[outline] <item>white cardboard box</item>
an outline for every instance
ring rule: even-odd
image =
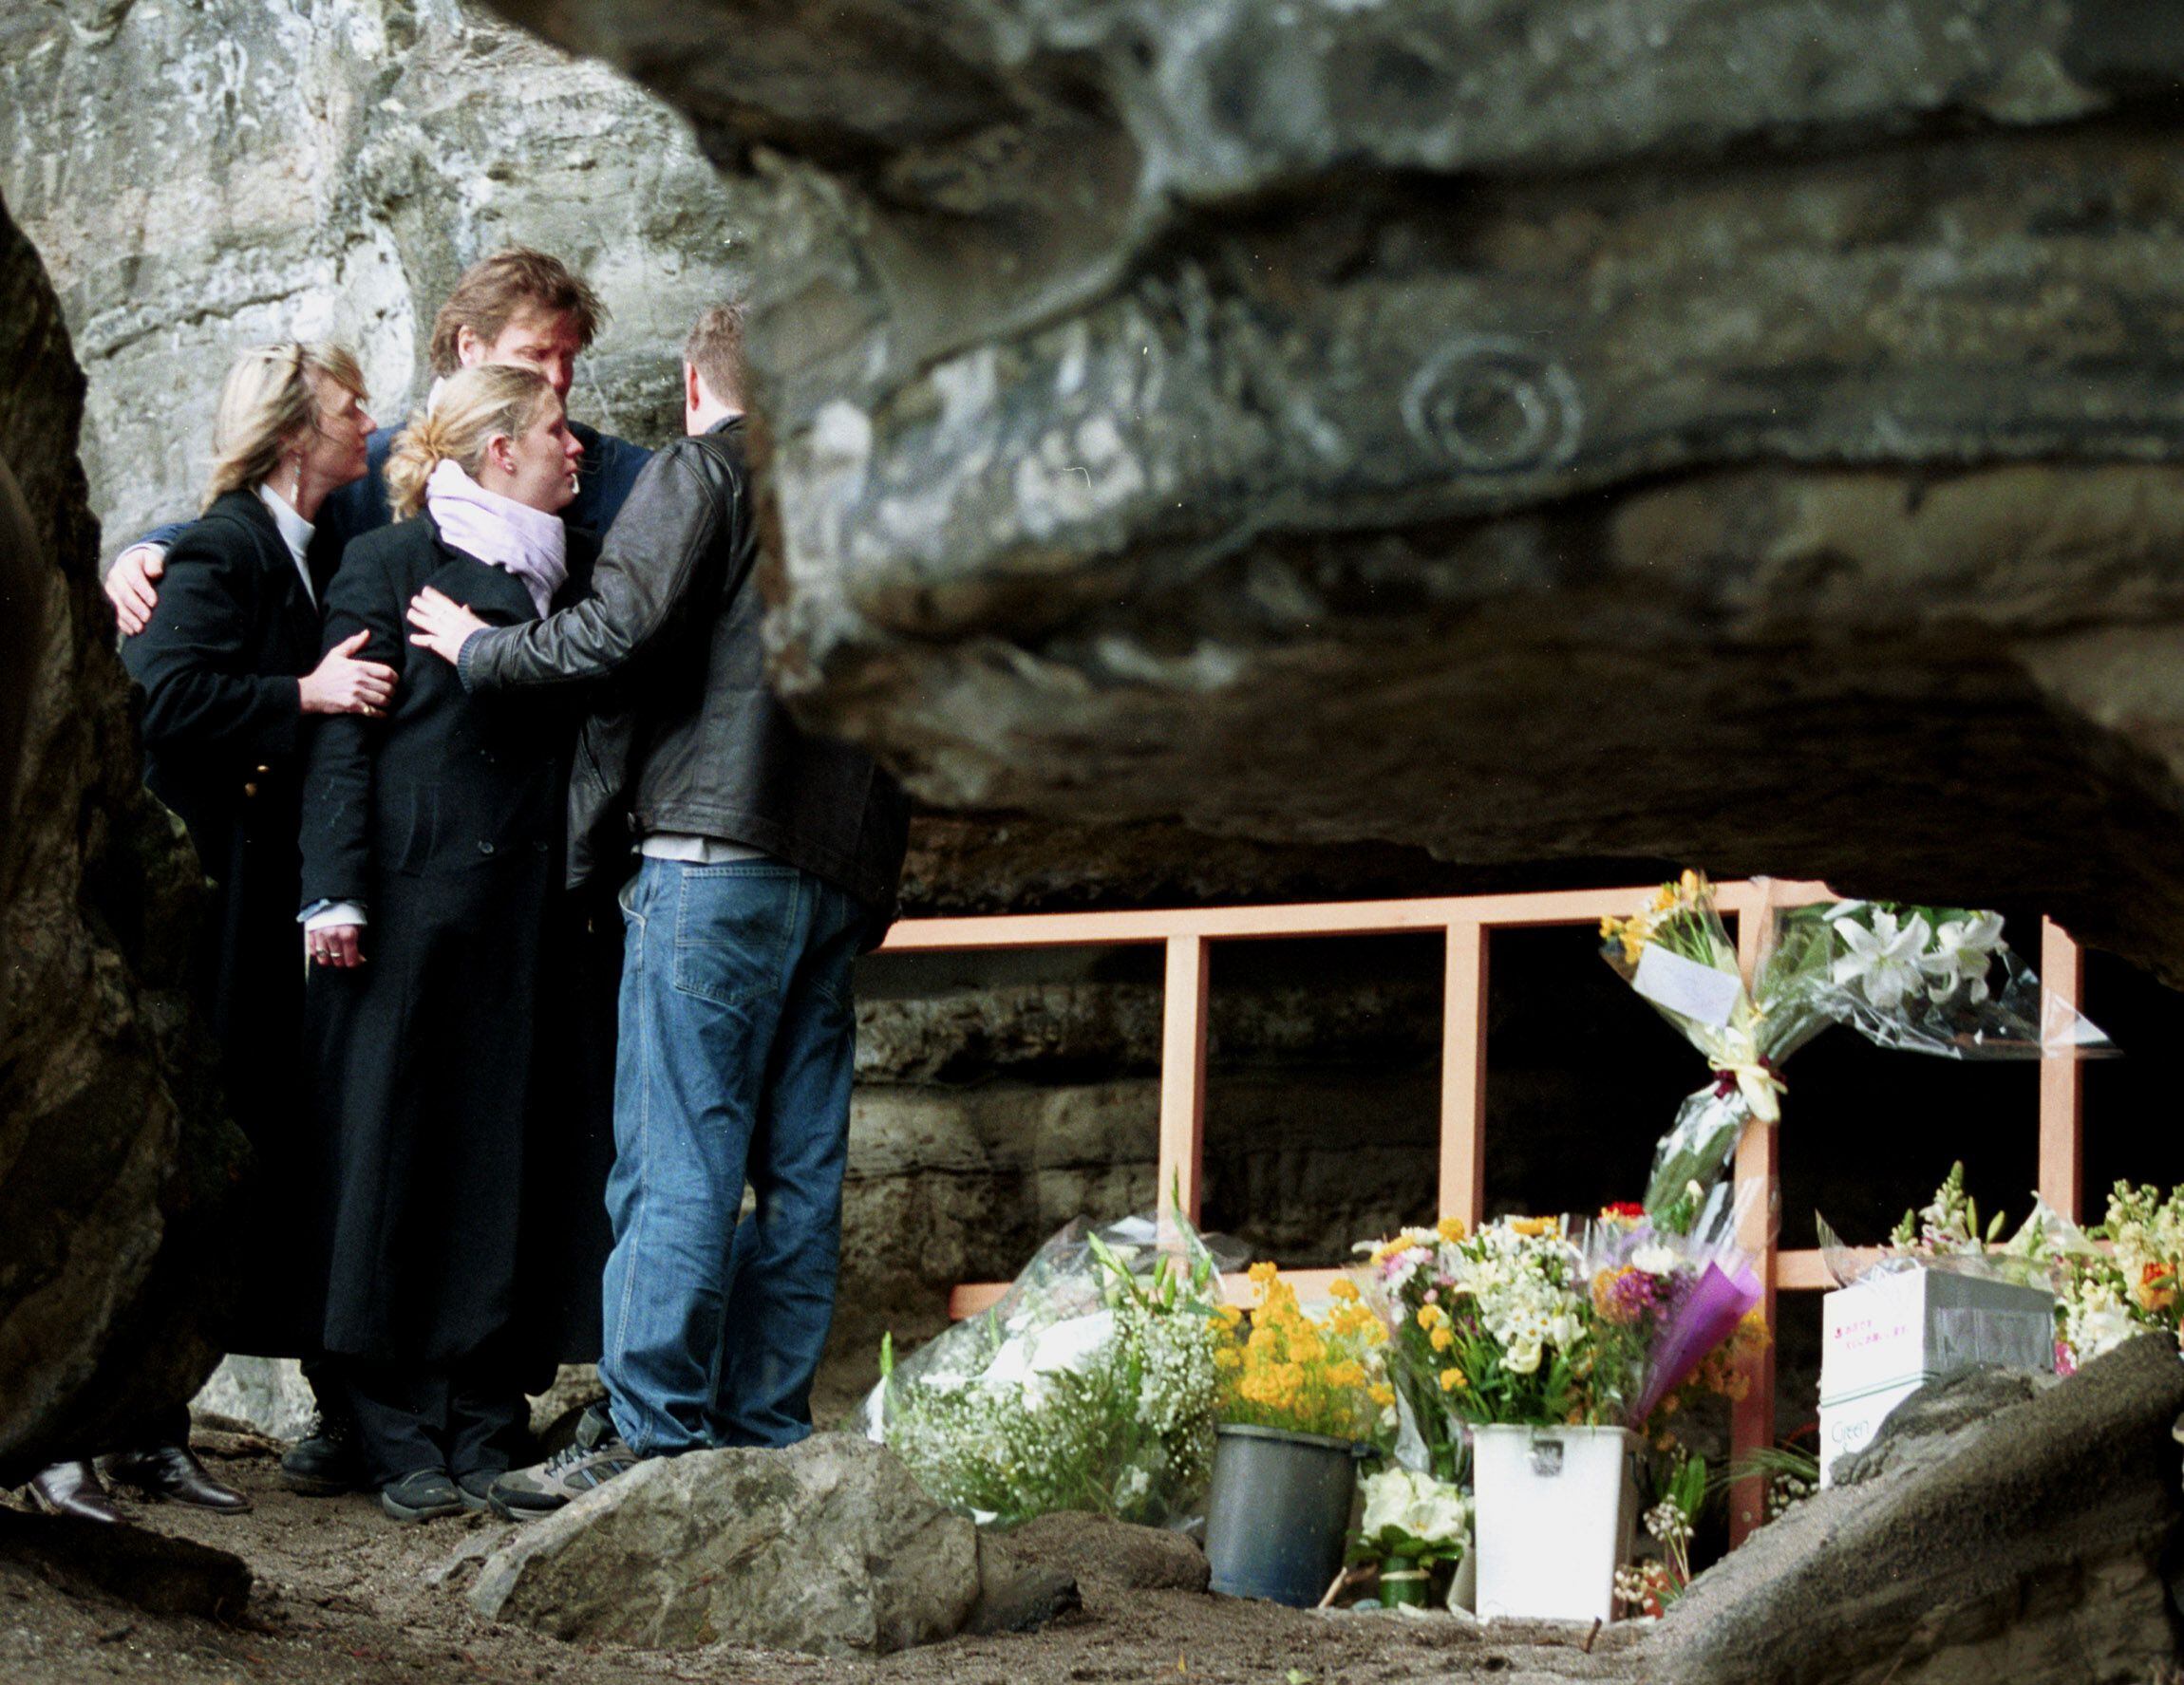
[[[2053,1298],[2047,1290],[1949,1272],[1916,1269],[1873,1278],[1824,1295],[1820,1388],[1821,1485],[1831,1485],[1835,1460],[1870,1443],[1889,1412],[1929,1381],[1981,1365],[2040,1370],[2053,1369]]]

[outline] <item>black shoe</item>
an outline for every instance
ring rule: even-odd
[[[454,1478],[465,1507],[470,1510],[482,1512],[491,1510],[490,1492],[495,1483],[510,1471],[504,1469],[488,1468],[472,1470]]]
[[[141,1489],[150,1495],[223,1513],[238,1513],[252,1509],[252,1502],[244,1493],[214,1478],[194,1454],[182,1446],[169,1444],[117,1454],[107,1459],[105,1472],[110,1480]]]
[[[126,1520],[111,1501],[88,1459],[54,1464],[34,1476],[27,1488],[35,1507],[47,1513],[105,1523],[124,1524]]]
[[[379,1494],[382,1510],[398,1521],[422,1522],[461,1512],[465,1507],[463,1493],[443,1470],[425,1470],[404,1475],[383,1487]]]
[[[282,1455],[279,1465],[283,1481],[292,1490],[311,1496],[333,1496],[365,1488],[368,1484],[353,1420],[345,1414],[330,1415],[322,1412],[313,1417],[309,1433]]]

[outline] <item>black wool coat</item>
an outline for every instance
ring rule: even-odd
[[[326,645],[368,629],[364,654],[401,672],[389,716],[328,720],[311,745],[303,800],[301,902],[355,901],[367,910],[359,968],[311,970],[306,1025],[328,1162],[319,1208],[326,1239],[324,1345],[329,1352],[379,1360],[436,1364],[489,1355],[544,1374],[595,1327],[604,1238],[605,1118],[588,1102],[613,1030],[611,1012],[584,983],[577,905],[563,891],[568,767],[581,716],[576,696],[475,698],[464,693],[453,666],[407,643],[406,605],[428,584],[498,626],[537,618],[520,580],[444,544],[428,514],[353,539],[329,594]],[[597,546],[573,530],[563,603],[582,593]]]
[[[146,786],[184,821],[212,889],[194,955],[195,994],[216,1035],[229,1104],[254,1147],[252,1189],[230,1239],[254,1266],[251,1303],[224,1319],[215,1308],[214,1331],[231,1349],[274,1355],[310,1352],[310,1307],[292,1287],[311,1245],[304,1222],[313,1179],[300,1056],[303,945],[296,923],[298,793],[309,723],[301,711],[298,682],[320,655],[319,610],[271,514],[254,491],[225,493],[171,546],[152,622],[122,646],[123,664],[142,688]],[[314,552],[312,574],[322,585],[331,567]]]

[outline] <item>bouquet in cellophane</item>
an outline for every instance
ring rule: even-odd
[[[1847,900],[1799,907],[1776,913],[1761,935],[1754,978],[1744,979],[1704,875],[1687,871],[1630,917],[1602,920],[1603,957],[1705,1055],[1717,1079],[1686,1098],[1657,1150],[1644,1206],[1660,1227],[1714,1238],[1728,1223],[1727,1175],[1744,1128],[1754,1120],[1770,1127],[1779,1120],[1783,1060],[1830,1023],[1845,1023],[1878,1045],[1956,1058],[2092,1057],[2115,1052],[2105,1036],[2048,990],[2003,941],[2000,915],[1976,909]]]
[[[1232,1247],[1220,1254],[1180,1219],[1133,1218],[1097,1229],[1074,1220],[1045,1245],[995,1306],[952,1325],[899,1363],[883,1344],[882,1377],[864,1407],[867,1436],[891,1446],[933,1498],[979,1522],[1010,1525],[1056,1509],[1091,1509],[1144,1525],[1168,1525],[1193,1514],[1210,1478],[1222,1336],[1220,1270],[1244,1262]]]
[[[1732,1337],[1761,1300],[1761,1286],[1749,1254],[1726,1239],[1708,1240],[1659,1226],[1636,1205],[1610,1206],[1584,1228],[1581,1244],[1594,1319],[1591,1389],[1602,1409],[1627,1427],[1641,1428],[1668,1396],[1695,1375],[1712,1353]]]
[[[1907,1210],[1883,1247],[1865,1253],[1847,1245],[1824,1217],[1816,1212],[1816,1227],[1825,1264],[1837,1286],[1847,1287],[1865,1280],[1919,1268],[2059,1291],[2068,1255],[2094,1249],[2081,1231],[2035,1194],[2030,1214],[2005,1240],[2006,1215],[1998,1211],[1983,1226],[1976,1203],[1966,1191],[1964,1164],[1957,1160],[1927,1206]]]

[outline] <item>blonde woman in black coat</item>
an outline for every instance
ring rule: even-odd
[[[211,888],[194,960],[194,992],[218,1045],[228,1103],[254,1147],[254,1171],[235,1233],[239,1248],[260,1258],[297,1259],[310,1245],[297,1226],[309,1209],[310,1149],[298,1117],[301,992],[294,901],[298,878],[297,797],[301,759],[313,718],[375,710],[387,704],[394,676],[386,665],[357,659],[355,639],[321,653],[318,598],[333,562],[314,541],[314,519],[326,496],[364,475],[372,423],[356,361],[340,346],[289,341],[250,348],[224,378],[215,421],[216,458],[198,520],[182,530],[168,557],[166,588],[147,627],[123,646],[123,663],[143,689],[144,781],[184,822]],[[187,1413],[178,1411],[108,1463],[110,1477],[209,1508],[242,1508],[248,1501],[209,1477],[187,1452]],[[280,1291],[307,1272],[273,1269],[249,1309],[213,1307],[207,1325],[231,1350],[310,1357],[313,1316],[307,1295]],[[43,1507],[105,1520],[117,1519],[85,1462],[49,1468],[31,1486]]]
[[[386,474],[397,522],[351,542],[329,599],[328,646],[366,638],[365,652],[403,673],[400,696],[386,719],[347,721],[313,742],[305,794],[303,898],[313,963],[307,999],[322,1133],[333,1154],[323,1211],[329,1250],[323,1341],[341,1374],[384,1510],[409,1521],[481,1507],[492,1480],[528,1448],[524,1380],[551,1368],[538,1266],[566,1237],[552,1197],[569,1164],[558,1146],[582,1111],[574,1039],[589,1031],[571,975],[574,915],[562,893],[569,760],[580,717],[574,704],[469,697],[446,663],[407,660],[405,608],[428,584],[498,626],[534,619],[583,590],[596,545],[557,518],[574,493],[581,448],[550,384],[529,369],[482,365],[451,377],[395,443]]]

